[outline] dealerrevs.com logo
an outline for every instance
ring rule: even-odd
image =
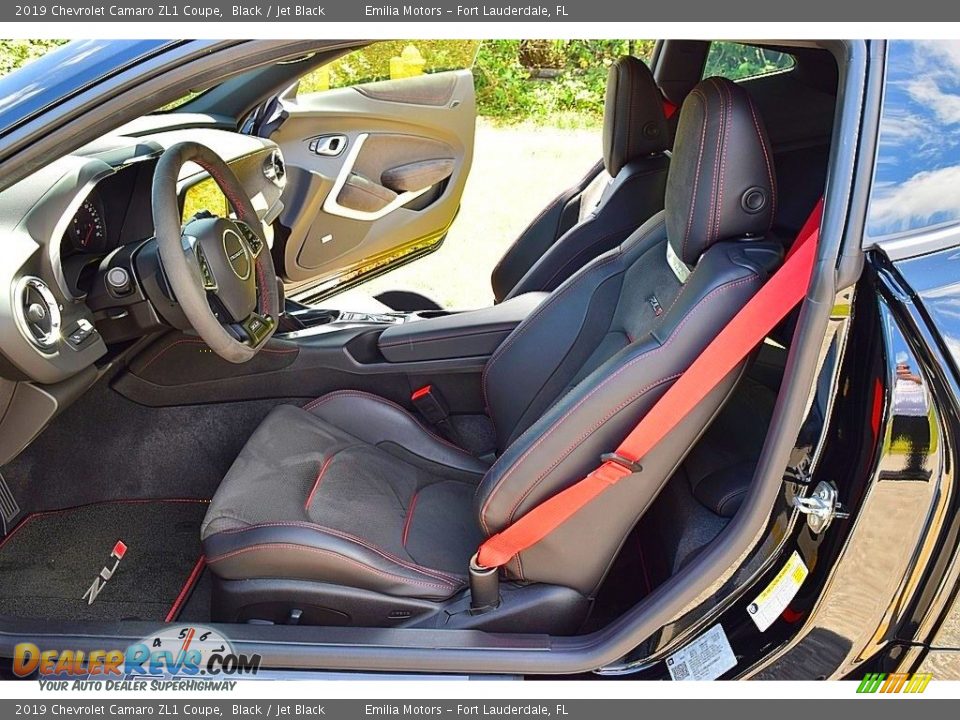
[[[236,683],[223,679],[257,675],[262,656],[239,654],[222,634],[213,629],[198,625],[168,626],[125,649],[80,650],[62,649],[42,649],[33,643],[20,643],[15,647],[13,670],[18,677],[38,676],[43,689],[57,690],[74,689],[139,690],[182,689],[184,681],[197,688],[231,690]]]

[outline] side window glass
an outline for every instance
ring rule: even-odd
[[[766,48],[761,48],[734,42],[718,41],[711,43],[705,65],[703,77],[719,76],[735,81],[788,70],[794,67],[795,59],[791,55]]]
[[[408,40],[378,42],[350,53],[328,64],[314,70],[301,78],[297,92],[298,96],[373,82],[471,68],[476,57],[480,41],[472,40]]]
[[[892,41],[888,43],[884,90],[877,153],[868,215],[867,234],[874,239],[957,222],[960,218],[960,124],[960,42],[953,40],[926,40],[922,42]]]

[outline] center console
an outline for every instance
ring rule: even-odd
[[[251,361],[237,365],[221,360],[197,337],[177,332],[167,332],[142,348],[113,382],[113,388],[138,403],[155,406],[237,401],[261,398],[310,398],[341,389],[365,390],[408,406],[411,392],[428,383],[443,394],[454,413],[483,413],[481,374],[488,358],[516,327],[544,301],[548,293],[527,293],[495,306],[469,311],[428,310],[412,312],[346,312],[288,303],[278,331]]]

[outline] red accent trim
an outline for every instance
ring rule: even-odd
[[[306,499],[304,506],[305,510],[309,508],[312,501],[325,473],[334,457],[335,457],[337,453],[333,453],[325,460],[321,466],[312,488]]]
[[[407,512],[407,516],[404,525],[402,535],[402,543],[403,547],[406,547],[408,538],[409,531],[417,501],[419,497],[419,489],[413,496],[411,500],[410,505]]]
[[[124,499],[110,500],[83,504],[60,509],[36,512],[27,514],[0,542],[0,550],[21,529],[31,521],[35,519],[51,515],[60,514],[95,506],[111,504],[138,504],[158,502],[177,503],[198,503],[209,504],[210,499],[170,498],[151,498],[149,499]]]
[[[884,385],[880,378],[875,378],[873,392],[873,400],[871,412],[871,428],[875,439],[878,437],[881,425],[882,415],[884,400]]]
[[[206,561],[205,556],[201,554],[190,573],[165,618],[164,622],[172,622],[178,617],[183,605],[187,599],[205,567]]]
[[[663,99],[663,111],[664,115],[667,119],[671,119],[678,109],[677,105],[673,103],[665,97]]]
[[[647,594],[652,593],[652,584],[649,577],[645,555],[643,551],[643,541],[638,537],[637,545],[638,555],[641,565]]]
[[[792,608],[786,607],[782,613],[781,617],[785,622],[790,623],[795,623],[804,617],[805,613],[791,609]]]
[[[806,295],[813,269],[823,205],[822,198],[815,207],[782,265],[719,333],[674,384],[667,390],[613,453],[625,463],[638,463],[705,398]],[[607,460],[581,480],[538,505],[500,532],[488,538],[479,548],[478,563],[486,568],[501,567],[525,550],[538,543],[611,486],[634,473],[628,465]]]
[[[289,543],[262,543],[244,547],[210,558],[207,564],[212,564],[251,552],[266,550],[284,550],[299,551],[335,557],[368,572],[391,579],[395,579],[425,587],[442,588],[448,591],[452,588],[456,589],[458,585],[449,581],[431,582],[413,579],[406,576],[393,573],[373,567],[336,551],[299,544]]]
[[[151,365],[168,351],[177,346],[185,344],[198,345],[206,346],[205,341],[197,339],[180,339],[165,345],[152,357],[145,362],[136,372],[143,373]],[[294,348],[271,348],[263,347],[257,352],[262,352],[276,354],[287,354],[298,353],[300,349]]]
[[[116,555],[118,558],[122,558],[124,556],[127,548],[126,544],[122,540],[118,540],[115,545],[113,549],[112,554]]]
[[[319,533],[334,536],[354,543],[402,567],[443,580],[451,581],[462,584],[463,577],[447,573],[404,560],[364,539],[348,533],[311,522],[293,521],[286,522],[268,522],[225,530],[217,534],[229,534],[242,533],[264,527],[301,527],[311,529]]]
[[[411,396],[411,400],[415,401],[422,397],[429,395],[432,391],[432,385],[429,384],[414,391]]]

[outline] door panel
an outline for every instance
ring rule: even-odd
[[[468,69],[394,80],[372,83],[284,99],[281,103],[288,116],[271,138],[282,147],[287,167],[287,184],[280,221],[289,233],[282,251],[282,274],[290,287],[318,280],[332,287],[438,248],[455,216],[472,160],[475,119],[473,76]]]

